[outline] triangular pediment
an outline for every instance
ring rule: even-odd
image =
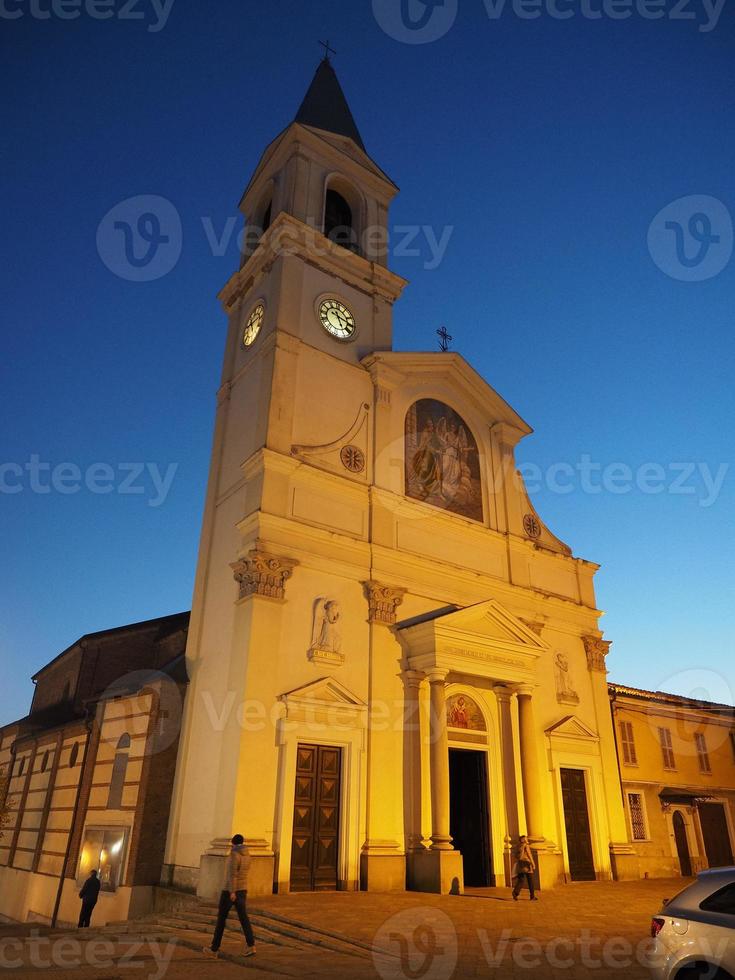
[[[565,717],[546,730],[547,735],[579,740],[596,741],[600,741],[597,733],[590,728],[575,715],[570,715]]]
[[[325,677],[280,695],[278,699],[289,703],[298,702],[308,702],[322,704],[334,704],[354,708],[361,708],[366,707],[365,703],[338,681],[333,678]]]
[[[490,599],[466,608],[446,613],[434,621],[438,632],[445,635],[452,633],[471,634],[477,642],[490,642],[494,645],[505,645],[524,648],[529,652],[539,653],[549,649],[548,644],[544,641],[518,618],[496,600]]]

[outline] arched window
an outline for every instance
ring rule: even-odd
[[[324,235],[337,244],[354,252],[358,251],[357,237],[352,208],[343,195],[333,188],[329,188],[326,193],[325,206]]]
[[[41,773],[45,772],[48,768],[49,756],[50,755],[48,749],[44,753],[41,764]]]
[[[113,765],[107,805],[107,809],[119,809],[122,804],[122,800],[131,742],[129,734],[125,733],[119,739]]]
[[[79,744],[75,742],[72,747],[70,752],[69,761],[69,767],[73,768],[76,764],[78,759],[79,751]]]
[[[25,770],[26,758],[25,756],[19,760],[19,764],[18,775],[23,776]]]
[[[413,403],[406,416],[405,425],[405,494],[409,497],[477,521],[483,521],[483,508],[479,452],[476,440],[464,419],[449,406],[437,400],[428,398]]]

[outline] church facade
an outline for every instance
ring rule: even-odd
[[[539,884],[691,874],[705,866],[731,862],[735,837],[735,709],[607,683],[608,640],[604,639],[595,598],[595,564],[574,555],[535,511],[514,463],[515,447],[532,429],[459,354],[393,351],[391,313],[407,283],[387,268],[388,215],[397,187],[368,155],[330,63],[323,61],[294,121],[267,147],[241,202],[249,227],[240,268],[220,292],[228,326],[192,612],[85,636],[39,672],[29,716],[0,729],[0,775],[9,777],[0,806],[0,920],[74,923],[79,884],[95,865],[104,879],[97,924],[145,914],[158,884],[216,898],[231,835],[242,832],[253,857],[250,894],[337,889],[404,890],[459,894],[466,887],[509,885],[518,835],[528,834],[537,857]]]
[[[212,896],[231,834],[244,833],[254,858],[254,890],[412,888],[443,892],[509,881],[512,847],[522,831],[532,837],[542,883],[638,875],[620,792],[605,667],[608,645],[599,627],[593,580],[597,565],[574,556],[535,512],[514,462],[514,448],[532,429],[459,354],[393,351],[392,310],[406,284],[387,267],[388,214],[397,187],[368,155],[329,61],[323,61],[296,118],[266,150],[245,192],[241,209],[257,232],[248,236],[240,267],[221,292],[228,330],[187,655],[189,688],[166,856],[168,882]]]

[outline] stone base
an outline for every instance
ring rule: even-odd
[[[549,890],[555,887],[564,880],[563,858],[561,854],[556,853],[552,850],[538,850],[534,849],[536,857],[538,887],[542,890]]]
[[[408,886],[410,890],[440,894],[464,894],[463,859],[459,850],[420,850],[410,853],[407,857]]]
[[[225,867],[230,851],[229,842],[215,841],[209,851],[201,857],[196,893],[198,898],[208,901],[218,900],[224,885]],[[248,896],[269,895],[274,894],[274,881],[275,859],[273,853],[260,846],[261,842],[254,842],[253,846],[246,840],[250,850],[251,864],[248,879]]]
[[[613,879],[617,881],[632,880],[638,880],[641,876],[639,859],[632,846],[628,844],[610,844],[611,867]]]
[[[402,854],[378,854],[367,852],[362,852],[360,862],[360,889],[364,891],[377,891],[381,892],[406,891],[406,857]]]

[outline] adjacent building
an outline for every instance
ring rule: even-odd
[[[661,877],[687,876],[709,867],[732,865],[735,838],[735,709],[731,706],[611,684],[610,695],[617,739],[622,788],[631,843],[637,852],[640,876]]]
[[[79,908],[78,889],[93,867],[99,870],[103,889],[94,919],[98,923],[123,919],[149,909],[152,887],[160,881],[183,702],[187,680],[184,655],[189,617],[186,613],[84,636],[35,675],[35,690],[29,716],[0,729],[0,768],[10,776],[7,789],[8,820],[0,839],[0,920],[76,923]]]

